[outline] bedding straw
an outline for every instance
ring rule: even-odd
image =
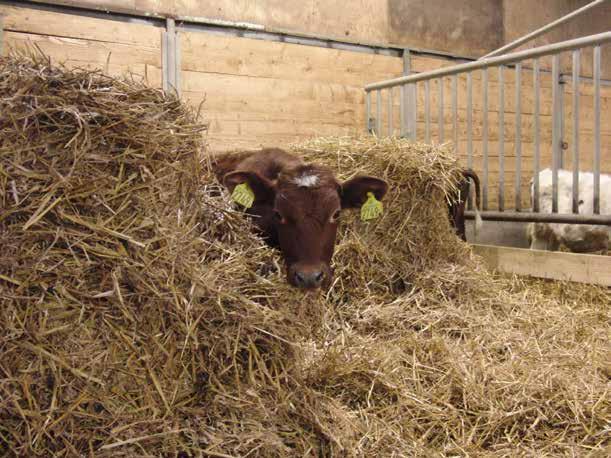
[[[490,275],[449,226],[446,203],[460,175],[449,149],[397,139],[355,138],[318,138],[290,147],[309,161],[328,164],[342,180],[361,172],[384,177],[391,185],[380,220],[360,222],[357,211],[344,211],[334,259],[335,281],[328,291],[307,295],[285,284],[280,254],[265,246],[213,177],[204,141],[205,125],[174,96],[127,79],[112,79],[96,71],[58,67],[46,59],[13,56],[0,60],[0,456],[167,456],[264,457],[603,456],[609,444],[609,289]]]

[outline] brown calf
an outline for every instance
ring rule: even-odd
[[[480,201],[480,182],[476,173],[470,169],[465,169],[462,171],[463,179],[459,184],[458,193],[448,206],[450,221],[459,237],[466,242],[465,216],[464,214],[467,200],[471,190],[470,178],[475,186],[476,199],[475,206],[476,220],[475,225],[476,232],[482,227],[482,221],[479,213]]]
[[[359,176],[340,184],[329,168],[313,164],[305,164],[298,158],[280,149],[270,148],[254,152],[225,154],[217,158],[214,168],[217,177],[231,193],[237,185],[247,183],[254,194],[254,203],[247,210],[259,232],[271,246],[279,248],[283,254],[287,269],[287,281],[294,286],[308,289],[329,286],[332,278],[330,263],[333,254],[340,210],[346,208],[359,208],[367,199],[367,194],[372,192],[377,200],[382,200],[387,190],[386,182],[377,178],[366,176]]]

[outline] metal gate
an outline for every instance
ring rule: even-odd
[[[367,130],[379,136],[400,134],[416,140],[418,125],[417,94],[423,92],[423,141],[431,143],[431,83],[435,81],[437,104],[437,128],[439,144],[445,141],[444,120],[448,108],[444,102],[444,82],[450,82],[451,136],[457,152],[465,153],[459,150],[458,103],[458,80],[466,80],[466,166],[473,168],[473,80],[476,76],[481,82],[481,112],[483,208],[482,217],[489,220],[516,221],[538,221],[611,225],[611,215],[600,215],[601,131],[601,47],[611,42],[611,31],[495,57],[485,57],[476,61],[365,85]],[[539,174],[542,164],[540,151],[543,144],[541,140],[541,92],[552,89],[551,115],[552,213],[539,213]],[[533,123],[531,131],[533,147],[532,163],[532,186],[533,190],[532,209],[528,209],[523,203],[524,170],[522,166],[522,141],[525,131],[522,127],[522,77],[525,72],[532,73],[533,97]],[[558,170],[564,166],[563,149],[568,146],[563,140],[563,131],[565,126],[563,85],[568,83],[572,91],[570,128],[572,132],[570,157],[573,170],[572,213],[558,213]],[[515,161],[514,183],[505,181],[506,149],[505,111],[508,99],[505,78],[512,71],[515,89],[514,107],[515,121],[512,155]],[[580,161],[580,127],[580,105],[584,99],[579,86],[591,83],[593,117],[587,120],[592,127],[591,163]],[[593,201],[594,215],[578,214],[579,201],[578,174],[581,166],[592,169],[594,184]],[[489,149],[490,78],[494,69],[498,91],[498,149],[495,157]],[[492,161],[497,161],[498,178],[494,209],[489,203],[490,179],[489,172]],[[581,76],[580,65],[583,56],[591,52],[592,79]],[[542,58],[551,57],[551,80],[548,86],[542,86],[542,74],[549,78],[549,71],[542,68]],[[566,75],[561,75],[561,57],[571,57],[571,72]],[[393,94],[395,88],[399,88],[399,130],[393,116],[396,98]],[[516,202],[507,206],[506,190],[512,190]],[[604,164],[611,164],[611,157],[604,157]],[[605,116],[611,108],[607,105]]]

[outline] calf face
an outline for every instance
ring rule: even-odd
[[[300,165],[281,172],[275,180],[270,180],[254,171],[238,170],[225,175],[224,183],[231,193],[238,184],[247,183],[255,195],[254,203],[247,213],[255,216],[254,222],[268,242],[282,251],[287,269],[287,280],[291,285],[301,288],[309,289],[329,286],[332,279],[331,262],[334,249],[340,211],[345,208],[358,208],[367,200],[368,193],[372,193],[380,201],[387,191],[387,184],[382,180],[373,177],[361,176],[340,184],[329,169],[314,165]]]

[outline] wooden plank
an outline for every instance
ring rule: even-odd
[[[6,31],[24,32],[61,37],[74,38],[135,45],[145,48],[151,48],[160,49],[160,28],[145,24],[129,23],[70,14],[65,14],[20,7],[15,7],[0,5],[0,14],[6,14],[4,26]]]
[[[160,57],[158,52],[128,45],[68,38],[57,37],[17,32],[6,32],[6,44],[3,54],[8,54],[11,49],[20,50],[33,49],[34,44],[55,62],[71,68],[79,67],[93,69],[100,69],[111,76],[123,76],[130,75],[139,78],[152,87],[161,87]]]
[[[562,280],[606,286],[611,286],[611,256],[607,256],[545,251],[496,246],[473,244],[473,252],[482,257],[486,265],[492,270],[520,275],[557,280]]]
[[[361,88],[366,83],[374,80],[400,76],[402,71],[402,63],[401,58],[332,49],[217,35],[197,32],[180,32],[182,55],[181,67],[184,71],[240,75],[252,77],[321,81],[357,86]]]

